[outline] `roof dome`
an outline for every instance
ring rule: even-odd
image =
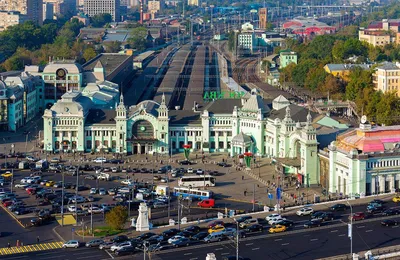
[[[68,74],[78,74],[82,72],[82,68],[80,64],[74,63],[58,63],[54,62],[47,65],[45,67],[43,71],[43,73],[49,73],[54,74],[56,73],[58,69],[65,69]]]

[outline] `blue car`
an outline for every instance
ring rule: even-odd
[[[172,246],[176,247],[183,246],[189,246],[191,242],[190,239],[189,239],[185,237],[182,238],[178,240],[176,240],[171,243],[172,245]]]

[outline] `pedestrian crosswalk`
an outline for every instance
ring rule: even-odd
[[[62,248],[63,242],[52,242],[48,243],[44,243],[28,245],[20,246],[16,247],[16,246],[8,248],[9,247],[1,248],[0,249],[0,255],[6,255],[24,253],[30,252],[39,251],[49,250]]]

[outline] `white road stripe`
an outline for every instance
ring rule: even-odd
[[[261,248],[253,248],[252,250],[254,251],[255,250],[259,250]]]
[[[285,244],[280,244],[283,246],[289,245],[289,243],[283,243]]]
[[[114,259],[114,256],[107,250],[105,250],[106,253],[113,259]]]
[[[329,231],[332,233],[338,232],[338,230],[331,230],[333,231]]]
[[[191,255],[193,253],[185,253],[184,255],[186,256],[187,255]]]
[[[247,245],[245,246],[253,245],[253,243],[248,243],[244,245]]]
[[[218,248],[216,249],[214,250],[216,251],[223,250],[223,248]]]
[[[276,239],[273,241],[281,241],[283,239]]]
[[[228,255],[230,253],[221,253],[221,255]]]
[[[319,239],[317,238],[313,239],[309,240],[311,241],[317,241]]]
[[[367,230],[364,232],[372,232],[374,230]]]
[[[340,234],[342,235],[338,235],[339,237],[344,236],[346,235],[344,234]]]
[[[357,228],[364,228],[366,226],[357,226]]]

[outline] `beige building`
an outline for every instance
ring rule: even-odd
[[[26,20],[30,20],[40,25],[42,25],[43,19],[43,0],[3,0],[1,1],[0,2],[0,9],[1,11],[18,12],[23,15],[26,15]]]
[[[98,14],[102,14],[106,13],[111,14],[113,21],[118,22],[120,21],[120,0],[85,0],[84,3],[84,13],[91,17]]]
[[[384,93],[389,92],[395,92],[399,97],[400,93],[400,63],[396,63],[386,62],[378,67],[377,66],[373,75],[373,81],[376,90],[380,90]]]
[[[199,6],[199,1],[197,0],[188,0],[188,5],[191,6]]]
[[[14,12],[0,11],[0,31],[4,31],[5,30],[10,26],[16,25],[22,23],[26,20],[26,16],[21,14],[18,12]]]
[[[384,46],[391,43],[400,44],[400,30],[399,32],[400,24],[400,20],[384,19],[382,21],[372,22],[366,29],[362,28],[359,31],[359,40],[366,42],[374,46],[374,47],[379,46]]]

